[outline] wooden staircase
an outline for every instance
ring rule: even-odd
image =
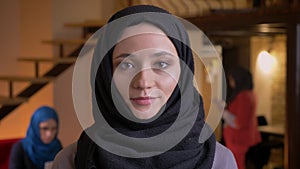
[[[21,57],[17,60],[21,62],[26,62],[33,63],[35,70],[35,74],[33,77],[17,76],[0,76],[0,81],[7,82],[8,86],[8,96],[0,96],[0,121],[5,117],[11,112],[18,107],[29,100],[31,96],[32,96],[48,84],[50,83],[73,64],[75,63],[76,59],[88,36],[98,30],[103,24],[103,22],[97,21],[84,21],[86,22],[75,23],[71,23],[65,24],[66,27],[70,27],[81,28],[83,31],[81,39],[65,39],[45,40],[41,42],[43,43],[57,46],[59,49],[59,56],[51,58],[37,57]],[[40,76],[40,63],[48,63],[53,65],[47,72]],[[14,83],[26,83],[29,85],[18,93],[14,94]],[[64,49],[65,45],[76,45],[76,47],[73,51],[66,55]]]

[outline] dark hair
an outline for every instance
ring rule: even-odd
[[[240,66],[236,66],[231,69],[230,70],[227,74],[227,77],[232,77],[235,82],[235,86],[233,89],[229,89],[229,93],[227,99],[227,103],[229,103],[236,97],[238,93],[244,90],[252,90],[253,88],[253,82],[252,75],[249,70],[246,69]]]

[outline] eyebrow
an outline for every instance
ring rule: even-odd
[[[155,57],[159,57],[169,55],[170,56],[174,56],[172,53],[164,51],[159,51],[161,52],[157,52],[151,55],[151,56]],[[114,58],[114,59],[125,58],[129,57],[133,57],[136,55],[127,53],[123,53],[121,54]]]
[[[170,56],[174,56],[172,53],[164,51],[159,52],[153,54],[155,55],[152,55],[157,57],[169,55]]]
[[[132,56],[132,54],[127,53],[123,53],[119,55],[112,59],[126,58],[129,56]]]

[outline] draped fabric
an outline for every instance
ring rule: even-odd
[[[216,140],[213,135],[203,143],[199,143],[199,138],[201,130],[204,125],[204,114],[202,98],[193,86],[194,64],[192,52],[189,46],[189,39],[186,31],[179,19],[160,8],[147,5],[130,6],[122,10],[113,15],[101,35],[95,48],[92,63],[91,74],[91,78],[96,80],[91,82],[92,90],[92,94],[96,99],[92,101],[93,107],[93,112],[95,123],[89,128],[82,133],[78,142],[75,164],[77,169],[90,168],[106,168],[104,169],[119,168],[137,169],[144,168],[154,168],[191,169],[196,168],[207,169],[211,168],[214,158]],[[130,110],[118,92],[112,80],[112,55],[115,45],[118,41],[123,30],[128,27],[144,22],[152,24],[161,29],[168,37],[174,45],[181,60],[181,75],[177,86],[166,104],[164,109],[161,109],[160,116],[152,121],[148,122],[137,122],[124,117],[118,110],[124,111],[127,114],[131,114]],[[115,130],[123,135],[130,137],[152,139],[152,137],[162,134],[170,128],[179,120],[181,121],[178,130],[191,126],[184,134],[181,140],[165,152],[153,156],[140,158],[126,157],[111,152],[105,147],[99,146],[96,139],[107,140],[112,136],[106,133],[102,133],[98,130],[106,131],[107,126],[104,126],[97,109],[99,109],[106,122]],[[112,145],[131,152],[138,152],[145,144],[137,142],[131,143],[136,146],[130,147],[125,146],[126,140],[110,140],[106,142],[113,142]],[[155,142],[150,147],[146,147],[147,150],[154,151],[160,146],[160,142]],[[99,60],[102,54],[104,56],[99,66],[96,64]],[[173,138],[164,138],[164,142],[168,143]],[[113,96],[120,99],[116,102],[113,101]],[[116,103],[121,107],[121,109],[116,109]],[[119,22],[120,18],[123,21]],[[117,92],[112,93],[112,90]]]
[[[47,106],[42,106],[36,110],[32,116],[27,132],[26,137],[22,140],[22,144],[25,151],[28,155],[31,160],[38,168],[43,169],[44,167],[44,163],[48,161],[53,161],[55,156],[62,148],[60,141],[59,141],[56,136],[52,142],[48,144],[44,144],[40,138],[40,133],[39,124],[50,119],[54,119],[58,126],[58,118],[57,114],[55,110]]]

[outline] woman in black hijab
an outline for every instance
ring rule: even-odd
[[[153,168],[190,169],[199,168],[208,169],[212,168],[233,169],[237,167],[230,151],[217,143],[211,131],[207,140],[201,141],[200,134],[205,123],[202,99],[193,85],[194,67],[192,52],[189,46],[189,39],[185,28],[177,18],[160,8],[147,5],[140,5],[126,8],[118,12],[110,18],[109,23],[103,30],[95,48],[92,61],[91,80],[92,87],[94,124],[82,133],[77,143],[58,155],[53,168],[75,168],[79,169],[92,168],[103,168],[107,169],[122,168],[136,169],[145,168]],[[66,157],[68,162],[64,161]]]

